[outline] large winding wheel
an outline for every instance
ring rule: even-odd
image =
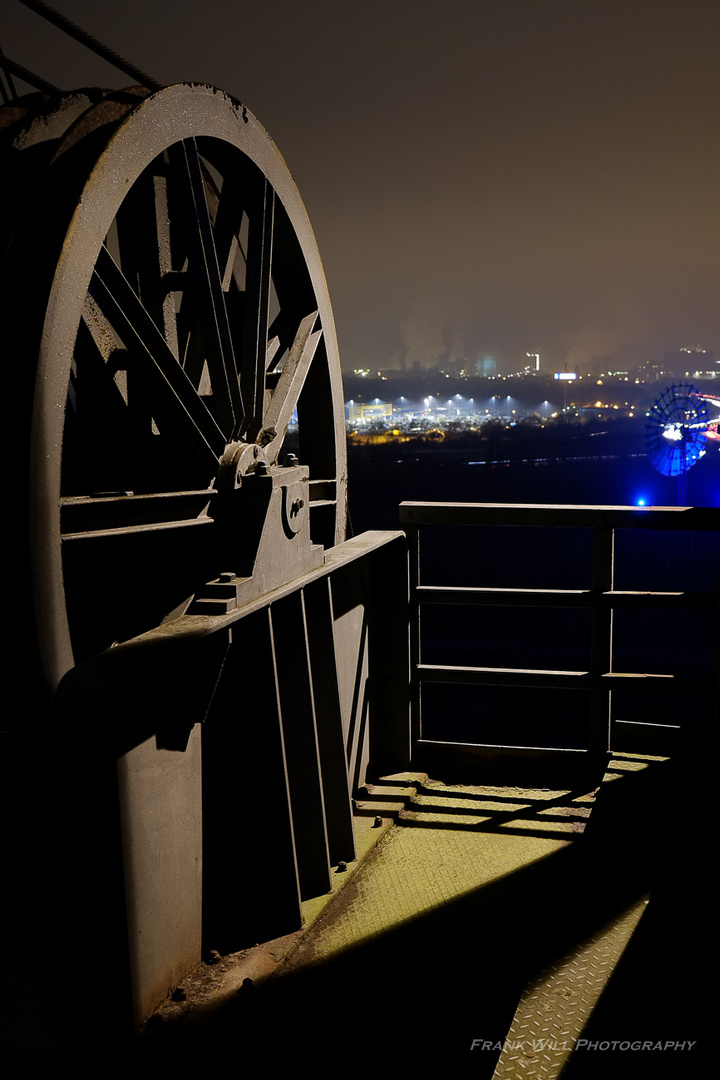
[[[303,901],[331,891],[333,868],[356,857],[351,792],[365,780],[371,762],[381,775],[408,767],[407,554],[401,533],[371,533],[346,541],[346,467],[344,406],[333,318],[315,241],[297,190],[272,140],[242,105],[210,86],[179,85],[163,89],[34,94],[0,108],[0,352],[4,366],[5,609],[9,617],[5,657],[21,698],[0,738],[1,852],[8,877],[5,954],[17,970],[28,939],[59,943],[65,985],[49,1031],[33,990],[16,995],[21,1025],[63,1048],[81,1010],[83,1048],[92,1032],[103,1047],[132,1034],[211,949],[226,954],[300,929]],[[72,954],[81,940],[102,941],[105,992],[88,996],[85,971]]]
[[[190,612],[206,613],[213,602],[223,610],[259,589],[270,589],[322,560],[323,550],[344,540],[346,511],[344,411],[335,330],[322,268],[306,213],[288,170],[268,134],[242,105],[210,86],[182,84],[151,93],[138,87],[118,94],[83,92],[57,98],[37,94],[4,110],[3,152],[13,220],[5,223],[2,294],[19,329],[9,354],[32,416],[27,459],[30,472],[30,560],[37,639],[44,678],[52,690],[72,665]]]

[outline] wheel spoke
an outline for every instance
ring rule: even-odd
[[[107,248],[103,245],[96,264],[91,285],[91,293],[108,320],[120,335],[129,352],[141,361],[139,371],[146,376],[153,392],[154,402],[168,418],[176,423],[201,457],[215,469],[226,444],[225,436],[176,359],[160,331],[123,275]],[[158,416],[159,427],[163,419]]]
[[[171,157],[177,159],[181,154],[183,172],[188,184],[184,185],[185,211],[190,274],[193,280],[201,319],[203,343],[213,390],[214,405],[223,428],[231,435],[237,429],[244,414],[234,347],[214,238],[213,226],[208,208],[201,162],[194,139],[188,139],[172,149]]]
[[[118,210],[115,223],[119,253],[118,262],[125,277],[139,297],[144,307],[157,326],[161,328],[167,344],[174,355],[179,356],[174,292],[170,283],[178,276],[173,274],[171,242],[171,226],[168,203],[167,182],[163,162],[157,162],[156,166],[146,172],[135,184]]]
[[[61,499],[61,533],[63,541],[114,536],[153,529],[187,527],[192,525],[213,524],[208,512],[211,502],[217,494],[212,490],[168,492],[145,495],[134,495],[128,492],[106,493],[102,495]]]
[[[255,441],[263,422],[268,335],[275,200],[275,193],[267,180],[263,179],[261,195],[257,196],[249,214],[249,224],[241,364],[241,381],[246,412],[240,432],[248,442]]]
[[[322,329],[312,332],[319,313],[313,312],[302,320],[282,371],[264,418],[262,430],[257,441],[265,447],[265,456],[268,461],[275,460],[278,455],[304,385],[305,380],[322,334]]]

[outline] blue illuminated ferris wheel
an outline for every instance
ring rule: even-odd
[[[653,465],[662,475],[678,478],[678,503],[683,506],[686,501],[686,473],[705,453],[705,443],[708,438],[717,439],[720,416],[711,416],[711,405],[720,408],[720,402],[714,397],[699,392],[690,384],[672,384],[656,401],[647,414],[645,442],[647,456]]]

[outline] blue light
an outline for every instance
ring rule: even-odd
[[[644,507],[646,504],[646,499],[642,497],[641,497],[636,500],[636,505],[640,507]]]

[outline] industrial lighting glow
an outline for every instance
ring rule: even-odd
[[[561,372],[559,373],[555,373],[554,377],[556,380],[567,381],[577,380],[577,372]]]

